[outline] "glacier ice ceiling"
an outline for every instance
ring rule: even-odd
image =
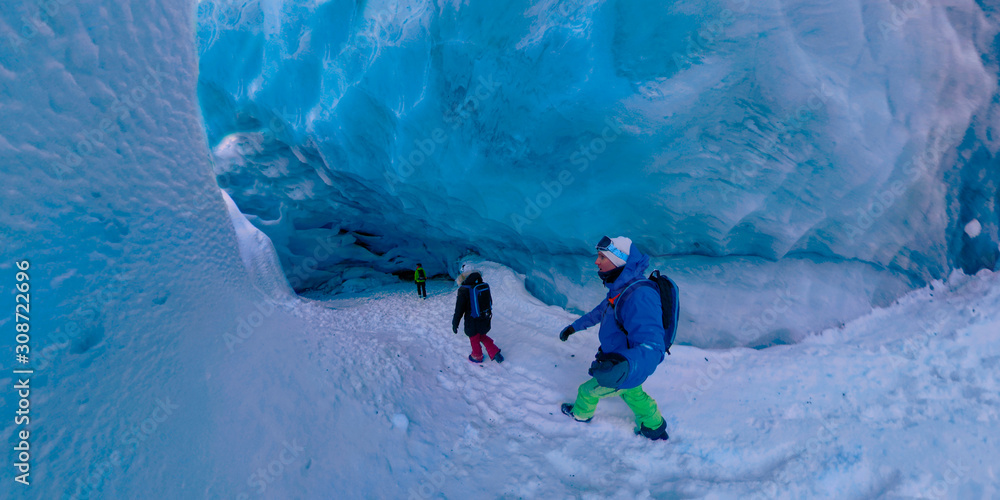
[[[564,283],[591,280],[585,256],[602,234],[627,234],[651,255],[669,260],[690,256],[855,263],[882,270],[904,283],[889,295],[960,268],[968,272],[995,267],[998,254],[998,40],[994,9],[975,2],[852,2],[805,0],[791,2],[733,0],[692,2],[350,2],[204,1],[198,4],[199,96],[218,181],[245,215],[273,241],[293,288],[353,289],[353,283],[382,282],[422,261],[431,274],[452,272],[457,259],[470,253],[506,263],[529,275],[529,287],[550,304],[576,306]]]

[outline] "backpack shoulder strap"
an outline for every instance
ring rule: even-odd
[[[627,337],[628,333],[626,329],[625,329],[623,321],[619,317],[619,309],[617,305],[623,302],[630,292],[638,288],[636,285],[648,284],[658,288],[655,282],[654,282],[649,279],[639,279],[628,285],[626,287],[610,304],[614,312],[615,321],[625,334]]]

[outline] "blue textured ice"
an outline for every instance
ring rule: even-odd
[[[362,266],[383,273],[403,272],[421,260],[431,273],[452,273],[457,257],[472,254],[505,263],[528,276],[528,287],[543,300],[579,311],[589,309],[567,286],[591,280],[579,264],[602,235],[629,235],[667,269],[688,269],[686,255],[773,261],[777,270],[796,266],[808,281],[820,282],[825,264],[853,266],[881,285],[844,281],[796,300],[801,307],[818,296],[844,294],[862,310],[887,303],[906,290],[960,267],[968,272],[995,267],[998,251],[997,85],[995,26],[975,4],[953,11],[928,3],[748,2],[657,2],[365,2],[203,2],[199,3],[200,98],[218,180],[252,222],[272,239],[294,289],[339,290],[347,268]],[[712,283],[710,296],[729,294],[751,279],[731,269]],[[317,263],[318,240],[335,238],[343,251]],[[976,219],[984,230],[973,239],[962,228]],[[810,325],[817,329],[837,323],[828,316]],[[372,287],[387,281],[376,274],[366,276]],[[751,282],[742,302],[760,292]]]

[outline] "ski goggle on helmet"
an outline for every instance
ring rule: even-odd
[[[595,248],[599,251],[605,251],[609,252],[614,255],[620,259],[624,262],[628,260],[628,255],[623,252],[615,246],[611,238],[604,236],[598,243]]]

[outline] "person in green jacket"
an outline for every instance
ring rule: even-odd
[[[418,297],[425,299],[427,298],[426,287],[426,275],[425,271],[422,267],[421,263],[417,263],[416,269],[414,273],[414,279],[417,286]]]

